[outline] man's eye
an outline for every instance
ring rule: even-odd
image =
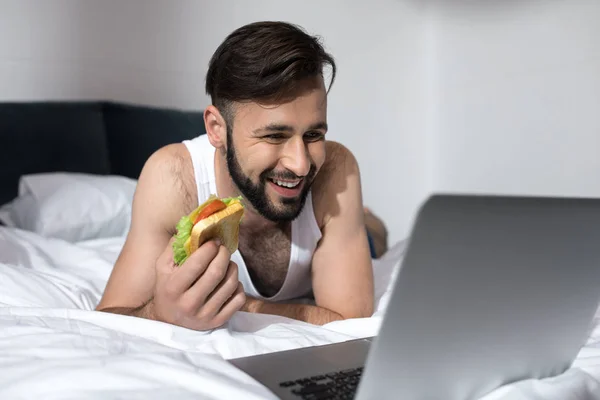
[[[265,139],[274,140],[281,140],[285,139],[285,135],[277,133],[275,134],[271,134],[264,136]]]
[[[320,132],[310,132],[304,135],[309,141],[318,141],[323,139],[324,138],[324,134]]]

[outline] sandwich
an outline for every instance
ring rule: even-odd
[[[188,215],[181,218],[176,227],[177,231],[173,245],[174,263],[179,266],[183,264],[191,254],[195,251],[204,243],[210,240],[219,239],[221,243],[232,255],[238,248],[239,227],[244,211],[241,196],[220,199],[215,195],[211,195],[207,200]]]

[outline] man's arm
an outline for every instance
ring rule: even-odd
[[[320,177],[315,208],[323,217],[323,236],[313,258],[312,268],[313,290],[317,306],[339,314],[343,319],[371,317],[374,309],[374,289],[372,263],[364,219],[364,212],[359,167],[356,159],[350,151],[339,143],[329,142],[327,152],[331,155],[324,175]]]
[[[335,312],[319,306],[315,306],[307,304],[297,304],[273,303],[267,302],[247,296],[245,305],[241,310],[246,312],[267,314],[278,315],[318,325],[322,325],[331,322],[344,319],[341,315]]]
[[[313,257],[312,265],[313,289],[316,305],[271,303],[247,297],[246,304],[242,311],[280,315],[315,324],[321,325],[338,320],[368,317],[373,313],[374,305],[372,264],[364,220],[359,168],[356,160],[349,150],[337,143],[328,142],[329,157],[313,187],[315,210],[323,219],[323,236]]]
[[[96,310],[115,314],[119,314],[133,316],[141,318],[150,319],[156,320],[153,307],[152,298],[143,304],[137,307],[102,307],[101,309],[99,305]]]
[[[171,145],[157,151],[147,161],[139,177],[133,202],[131,227],[122,250],[113,269],[102,298],[95,310],[155,319],[151,301],[156,280],[155,262],[167,245],[173,234],[172,230],[184,211],[185,197],[181,178],[185,163],[178,145]]]

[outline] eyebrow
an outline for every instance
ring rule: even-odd
[[[293,127],[289,125],[273,123],[257,129],[252,132],[255,134],[259,134],[273,132],[286,132],[290,133],[294,131]],[[309,126],[309,130],[323,130],[328,131],[328,126],[326,122],[319,122]]]

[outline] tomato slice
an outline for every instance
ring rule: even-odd
[[[198,215],[193,223],[195,224],[199,222],[201,220],[208,217],[213,214],[226,208],[226,205],[222,201],[217,199],[212,202],[205,207],[203,209]]]

